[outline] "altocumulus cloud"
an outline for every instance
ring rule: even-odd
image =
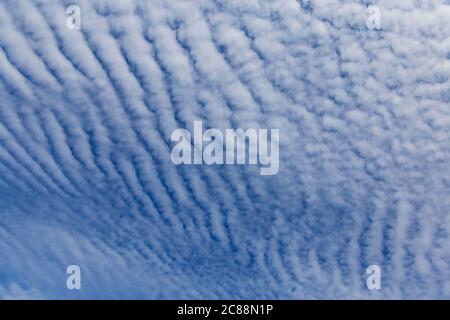
[[[450,8],[447,0],[410,1],[266,0],[194,1],[156,0],[26,1],[1,0],[0,13],[0,298],[450,298]],[[209,128],[280,128],[280,171],[275,176],[260,176],[256,166],[175,166],[170,160],[172,130],[191,127],[196,119]],[[82,289],[70,291],[65,286],[67,265],[78,264],[82,271]],[[370,291],[366,286],[366,267],[376,264],[382,269],[382,289]],[[79,4],[82,14],[81,30],[66,29],[66,6]],[[381,11],[381,30],[371,30],[366,25],[366,8],[375,4]]]

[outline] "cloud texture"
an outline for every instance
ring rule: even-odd
[[[282,298],[286,299],[361,298],[450,298],[450,7],[447,0],[406,1],[268,0],[189,1],[163,0],[0,1],[0,298]],[[170,160],[172,130],[193,127],[193,120],[201,120],[207,128],[280,128],[280,170],[276,176],[260,176],[256,166],[175,166]],[[78,264],[82,271],[82,290],[69,291],[65,286],[67,265]],[[366,268],[374,263],[382,269],[382,290],[369,291],[366,286]],[[67,30],[65,8],[73,3],[82,7],[81,30]],[[369,30],[366,25],[366,7],[377,4],[381,11],[381,30]]]

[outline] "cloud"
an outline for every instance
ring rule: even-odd
[[[336,0],[286,1],[113,1],[105,0],[55,1],[3,1],[0,5],[0,257],[0,298],[307,298],[384,298],[450,298],[449,186],[450,71],[450,7],[444,1],[340,1]],[[280,172],[273,176],[260,176],[255,166],[175,166],[170,160],[172,130],[180,128],[192,129],[194,120],[201,120],[206,128],[280,128]],[[82,290],[72,291],[65,289],[66,266],[77,263],[82,269]],[[382,290],[372,292],[366,288],[366,267],[376,264],[382,269]],[[67,30],[65,7],[75,3],[82,8],[81,30]],[[381,30],[366,28],[367,8],[371,3],[380,7]]]

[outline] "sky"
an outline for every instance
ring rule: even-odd
[[[446,0],[227,0],[22,0],[0,0],[0,299],[450,299],[450,2]],[[177,127],[192,130],[194,121],[201,121],[206,128],[279,128],[279,172],[274,175],[260,176],[258,165],[175,165],[171,160],[171,134]],[[69,290],[66,286],[68,265],[81,267],[81,289]],[[381,271],[381,289],[372,291],[366,285],[368,266],[377,265]],[[67,27],[67,6],[79,5],[81,16],[80,29]],[[380,24],[373,28],[368,21],[368,6],[376,6]]]

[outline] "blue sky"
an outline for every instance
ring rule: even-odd
[[[190,1],[160,0],[0,1],[0,299],[30,298],[35,299],[170,299],[177,298],[240,299],[337,299],[450,298],[450,106],[450,8],[446,0],[409,1],[268,0]],[[280,170],[275,176],[261,176],[255,166],[174,165],[170,159],[172,130],[191,127],[196,119],[209,128],[280,128]],[[81,266],[82,290],[67,290],[65,267],[75,264]],[[65,8],[73,3],[81,7],[81,30],[67,29]],[[366,267],[376,264],[381,268],[382,290],[367,290]],[[381,29],[368,29],[366,9],[375,4],[380,10]]]

